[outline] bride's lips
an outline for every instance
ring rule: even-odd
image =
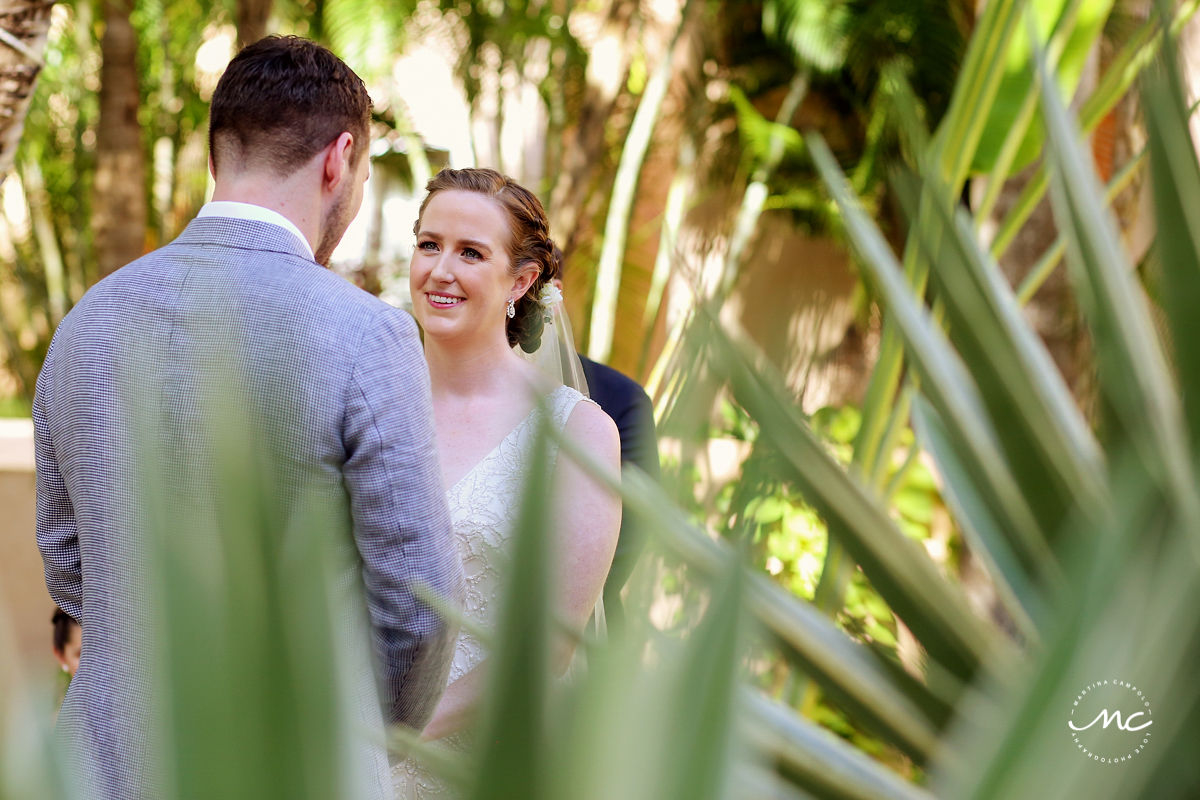
[[[441,309],[450,308],[454,307],[464,302],[465,298],[436,292],[426,292],[427,301],[430,306]]]

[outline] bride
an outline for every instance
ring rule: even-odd
[[[422,329],[431,380],[437,445],[456,539],[467,580],[465,615],[487,628],[501,587],[496,553],[504,551],[515,524],[541,412],[549,415],[551,424],[612,470],[619,471],[619,439],[614,423],[599,407],[569,385],[548,385],[545,374],[516,352],[538,350],[549,305],[556,299],[549,281],[557,274],[556,253],[542,206],[533,194],[500,173],[486,169],[445,170],[430,180],[415,228],[416,244],[409,274],[414,314]],[[582,631],[600,597],[616,544],[621,512],[620,498],[594,481],[568,457],[554,460],[553,499],[556,616]],[[447,688],[422,736],[462,748],[485,680],[488,658],[480,642],[466,631],[459,636]],[[446,797],[450,791],[410,759],[394,766],[393,776],[398,798]],[[556,668],[566,670],[573,648],[565,638],[556,647]],[[555,326],[546,326],[548,340]]]

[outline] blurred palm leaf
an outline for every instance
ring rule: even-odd
[[[1060,91],[1069,96],[1078,84],[1086,61],[1103,29],[1114,0],[1039,0],[1028,5],[1034,19],[1038,37],[1043,41],[1053,34],[1062,40],[1062,48],[1054,76]],[[1022,29],[1006,50],[1003,82],[984,125],[986,131],[972,164],[972,172],[990,173],[996,165],[1005,142],[1018,119],[1023,116],[1021,110],[1033,90],[1035,80],[1031,59],[1032,46],[1029,31]],[[1023,138],[1010,164],[1006,165],[1005,175],[1022,168],[1039,155],[1042,141],[1041,127],[1035,123]]]
[[[865,648],[851,639],[823,615],[758,574],[746,579],[747,609],[761,627],[785,645],[790,658],[865,724],[896,742],[917,759],[928,757],[936,746],[936,727],[946,719],[946,710],[952,705],[953,695],[939,697],[935,690],[922,686],[916,698],[897,693],[895,680]],[[647,518],[660,537],[663,548],[710,577],[721,575],[732,555],[685,520],[682,514],[663,504],[662,489],[636,470],[626,469],[621,490],[626,502]]]
[[[740,336],[722,331],[714,313],[699,313],[690,332],[681,403],[727,389],[753,423],[780,481],[798,487],[924,648],[920,663],[903,674],[821,614],[760,575],[746,574],[743,554],[694,527],[647,478],[631,471],[620,486],[625,502],[648,520],[670,557],[685,564],[707,605],[701,620],[678,638],[638,621],[603,648],[588,642],[589,670],[569,683],[550,680],[550,566],[544,481],[529,486],[501,617],[477,760],[453,762],[475,797],[671,798],[760,796],[853,798],[1195,796],[1200,699],[1193,672],[1200,646],[1197,488],[1194,472],[1200,366],[1190,312],[1200,294],[1200,178],[1172,57],[1146,91],[1152,163],[1164,258],[1163,281],[1177,374],[1149,319],[1148,301],[1123,257],[1078,133],[1052,80],[1042,79],[1051,184],[1075,284],[1092,327],[1108,416],[1098,436],[1069,398],[988,252],[955,202],[999,85],[990,73],[1019,25],[1019,5],[995,0],[973,42],[959,93],[914,176],[899,184],[911,221],[908,254],[897,260],[817,136],[807,142],[888,317],[891,335],[868,411],[875,416],[853,475],[828,454],[777,373]],[[250,430],[238,423],[213,436],[215,450],[232,457],[221,491],[237,502],[185,522],[185,534],[214,522],[219,538],[167,537],[157,588],[171,623],[162,633],[173,720],[162,741],[176,779],[165,796],[328,797],[340,767],[336,696],[328,689],[339,638],[323,608],[325,569],[340,556],[303,546],[277,571],[254,540],[274,530],[273,509],[252,488],[264,476]],[[877,481],[912,392],[917,429],[936,461],[958,522],[990,571],[1005,618],[995,622],[973,611],[957,586],[895,525]],[[782,644],[788,659],[852,716],[930,771],[931,790],[915,784],[735,677],[746,659],[745,641],[758,634]],[[1071,697],[1099,673],[1142,684],[1155,702],[1154,743],[1131,764],[1099,766],[1077,753],[1064,724]],[[149,506],[164,533],[178,510],[160,497]],[[893,402],[907,354],[911,389]],[[564,440],[560,457],[590,458]],[[936,301],[926,300],[926,274]]]
[[[356,744],[355,723],[347,724],[347,675],[353,675],[352,653],[366,653],[367,642],[347,635],[356,611],[335,578],[348,557],[349,527],[326,495],[301,491],[290,497],[295,506],[285,509],[269,437],[270,425],[246,411],[255,407],[249,398],[204,399],[206,453],[167,451],[169,438],[152,424],[138,433],[141,506],[145,514],[148,581],[150,663],[159,666],[150,673],[160,703],[150,738],[163,771],[163,797],[326,797],[346,792],[347,752]],[[213,380],[209,386],[240,386],[241,380]],[[148,599],[129,597],[130,608],[140,608]],[[140,420],[156,419],[148,407]]]
[[[1088,133],[1111,111],[1158,52],[1162,37],[1158,35],[1163,28],[1176,35],[1200,8],[1200,0],[1188,0],[1166,14],[1151,15],[1125,42],[1109,63],[1092,93],[1084,100],[1079,113],[1080,125]],[[992,241],[991,251],[998,260],[1018,234],[1045,195],[1049,185],[1046,171],[1039,166],[1005,217]]]
[[[380,69],[377,65],[390,65],[394,54],[402,52],[409,34],[409,22],[418,4],[410,0],[391,0],[386,3],[377,3],[366,0],[325,0],[321,16],[324,28],[322,38],[356,70],[368,78],[386,76],[389,66]],[[304,20],[307,15],[302,12],[297,17]]]
[[[1010,537],[978,494],[989,489],[961,465],[969,433],[946,419],[945,376],[934,363],[961,361],[985,397],[987,424],[1004,440],[1007,471],[1020,481],[1048,481],[1039,494],[1032,482],[1020,494],[1058,504],[1059,554],[1069,591],[1050,591],[1036,620],[1048,644],[1022,672],[1026,684],[1007,683],[1018,704],[991,714],[965,704],[962,725],[977,746],[957,766],[943,765],[944,790],[951,796],[1134,796],[1148,785],[1172,786],[1152,771],[1172,746],[1116,776],[1104,774],[1074,752],[1057,713],[1097,667],[1186,699],[1179,715],[1171,715],[1176,732],[1193,715],[1196,692],[1183,686],[1178,666],[1195,650],[1195,621],[1179,617],[1179,588],[1196,586],[1194,543],[1196,491],[1176,389],[1145,311],[1145,299],[1121,253],[1075,130],[1052,87],[1042,96],[1052,153],[1056,211],[1068,238],[1076,284],[1095,334],[1101,370],[1114,419],[1104,438],[1114,463],[1105,469],[1078,414],[1016,310],[1016,301],[963,222],[950,217],[948,195],[929,174],[922,190],[935,195],[921,205],[941,213],[941,227],[913,225],[931,261],[933,281],[950,325],[951,339],[942,338],[920,299],[899,280],[900,271],[871,224],[856,211],[827,152],[816,140],[809,143],[848,222],[848,230],[906,340],[930,402],[918,404],[920,427],[930,442],[968,529],[987,530],[974,542],[979,548],[1000,541],[993,558],[1010,584],[1029,585],[1004,540]],[[1150,117],[1170,121],[1157,136],[1162,160],[1180,166],[1184,186],[1195,182],[1194,154],[1179,122],[1186,117],[1177,89],[1163,93]],[[1160,202],[1189,233],[1172,172],[1158,171]],[[1200,268],[1193,243],[1186,237],[1175,245],[1181,294]],[[1162,620],[1130,647],[1133,617]],[[1162,589],[1155,575],[1169,576],[1173,590]],[[1176,630],[1184,639],[1171,643],[1162,630]],[[991,731],[997,723],[1006,731],[998,740]]]
[[[735,86],[730,86],[730,96],[737,113],[739,134],[743,147],[742,156],[744,161],[751,165],[768,161],[771,155],[772,150],[782,145],[781,157],[796,160],[803,156],[805,150],[803,137],[794,127],[770,120],[754,107],[741,89]]]
[[[770,368],[714,329],[710,332],[712,348],[711,366],[729,381],[735,397],[761,427],[773,433],[767,440],[790,444],[783,454],[788,478],[800,486],[808,501],[819,511],[883,597],[904,620],[943,668],[968,680],[999,643],[971,616],[957,588],[943,577],[916,543],[905,537],[889,517],[883,504],[834,461],[809,429],[778,376],[772,376]]]
[[[767,33],[787,42],[803,68],[821,72],[832,72],[842,67],[849,47],[848,39],[852,24],[853,4],[843,0],[769,0],[764,4],[763,25]]]
[[[536,800],[550,796],[548,779],[554,760],[550,757],[551,743],[547,717],[551,670],[552,579],[551,575],[549,499],[553,493],[547,448],[549,443],[544,421],[528,472],[532,476],[524,496],[512,549],[512,563],[492,653],[487,660],[491,688],[479,727],[478,772],[469,796],[475,800],[524,797]]]
[[[702,623],[682,662],[661,658],[663,668],[650,667],[658,691],[647,695],[629,689],[629,681],[612,683],[606,701],[628,708],[631,735],[641,742],[638,729],[669,730],[674,757],[659,759],[668,752],[659,745],[651,766],[615,762],[602,781],[613,788],[610,794],[601,785],[587,790],[589,797],[653,797],[674,796],[645,790],[657,785],[657,772],[696,768],[687,754],[709,746],[724,733],[708,724],[711,715],[698,727],[677,726],[678,702],[696,706],[699,694],[682,676],[689,674],[688,662],[724,661],[737,648],[719,647],[703,638],[723,629],[712,617],[727,619],[739,603],[732,587],[746,580],[747,610],[759,624],[797,649],[799,660],[826,686],[884,729],[911,733],[929,746],[930,723],[865,649],[786,592],[757,575],[732,580],[730,569],[744,570],[741,556],[729,547],[714,542],[683,519],[664,499],[661,488],[634,468],[627,468],[620,487],[627,505],[646,517],[669,551],[726,587],[710,601],[709,622]],[[743,689],[739,727],[741,744],[725,751],[723,758],[754,763],[764,759],[787,781],[824,798],[919,798],[925,796],[883,767],[779,704],[766,701]],[[617,483],[569,441],[563,441],[564,449],[616,489]],[[635,656],[627,665],[629,677],[645,672],[648,666]],[[614,645],[628,653],[645,651],[640,639]],[[625,771],[634,769],[648,773],[634,778],[632,794]],[[711,702],[725,703],[725,686]],[[665,646],[652,637],[654,649]]]
[[[1019,306],[998,265],[980,248],[966,215],[953,215],[954,202],[942,191],[928,203],[938,214],[942,242],[925,241],[924,251],[939,253],[939,264],[931,272],[933,288],[945,311],[949,338],[964,361],[994,422],[998,438],[1022,491],[1051,541],[1080,497],[1099,514],[1104,513],[1103,458],[1098,445],[1046,348],[1026,323]],[[935,178],[923,182],[925,192],[938,192]],[[909,196],[908,208],[916,209],[919,201]],[[930,230],[917,230],[917,236],[930,236]]]
[[[0,683],[7,687],[18,687],[21,691],[10,691],[0,698],[0,798],[7,800],[33,800],[37,798],[74,799],[81,794],[73,789],[60,758],[56,757],[51,721],[46,712],[54,703],[50,681],[30,679],[17,658],[19,649],[4,610],[0,608]]]
[[[1200,334],[1196,327],[1195,309],[1200,307],[1200,225],[1200,212],[1194,200],[1200,196],[1200,171],[1189,133],[1190,110],[1183,107],[1181,100],[1186,95],[1175,70],[1160,69],[1146,87],[1149,143],[1153,166],[1153,192],[1160,229],[1175,233],[1157,239],[1164,289],[1161,293],[1170,324],[1171,348],[1181,385],[1191,388],[1182,397],[1188,427],[1191,433],[1193,454],[1200,451],[1200,392],[1192,387],[1200,386]],[[1176,53],[1169,46],[1164,53],[1164,62],[1175,63]]]
[[[1139,452],[1149,470],[1159,478],[1189,522],[1200,523],[1200,503],[1195,493],[1195,478],[1177,388],[1149,315],[1148,301],[1123,253],[1114,225],[1100,202],[1104,195],[1089,161],[1080,152],[1081,135],[1043,75],[1042,103],[1047,122],[1049,153],[1052,159],[1051,187],[1056,220],[1068,237],[1068,261],[1076,291],[1096,344],[1099,379],[1114,416],[1111,421],[1123,430],[1110,433],[1116,441],[1127,440]]]

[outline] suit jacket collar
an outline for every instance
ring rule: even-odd
[[[191,245],[214,245],[246,250],[270,252],[294,256],[310,263],[315,263],[306,249],[293,233],[277,225],[265,222],[213,216],[193,219],[175,241],[180,244]]]

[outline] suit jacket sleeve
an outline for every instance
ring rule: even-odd
[[[52,406],[53,360],[52,345],[38,379],[32,411],[34,431],[36,478],[36,514],[35,531],[37,544],[43,560],[46,585],[52,598],[65,613],[83,623],[81,560],[75,513],[56,457],[49,424],[49,417]]]
[[[356,542],[361,557],[374,645],[381,664],[385,711],[390,721],[421,729],[428,720],[446,684],[457,628],[418,596],[422,588],[456,607],[462,595],[462,567],[453,543],[445,492],[436,454],[428,373],[413,320],[404,313],[387,311],[366,330],[356,358],[347,404],[344,437],[347,459],[343,470],[350,498]]]
[[[622,463],[633,463],[656,481],[660,476],[660,465],[652,403],[644,390],[632,381],[628,381],[624,397],[614,418],[620,434]],[[606,602],[614,604],[616,595],[624,585],[639,557],[645,538],[639,530],[639,521],[634,514],[626,513],[623,517],[617,546],[609,576],[606,582]]]
[[[660,476],[660,463],[652,404],[645,391],[635,386],[628,405],[617,422],[621,440],[622,460],[635,464],[651,477],[657,480]]]

